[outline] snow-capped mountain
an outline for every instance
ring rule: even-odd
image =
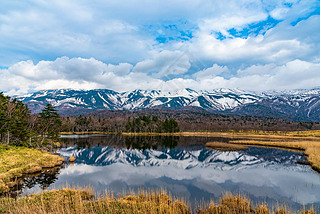
[[[281,91],[271,91],[259,93],[245,91],[237,89],[217,89],[209,91],[197,91],[186,88],[186,89],[167,91],[157,90],[137,90],[126,92],[118,92],[106,89],[86,90],[73,90],[69,89],[57,90],[45,90],[24,96],[16,97],[20,100],[27,104],[32,111],[36,113],[40,111],[48,102],[56,107],[62,114],[76,115],[99,110],[133,110],[155,108],[171,108],[198,107],[214,113],[223,113],[256,116],[281,118],[299,121],[309,121],[320,122],[320,89]]]
[[[279,92],[275,92],[255,102],[249,103],[245,105],[235,107],[231,112],[242,115],[243,114],[252,116],[267,117],[271,117],[282,118],[297,121],[301,121],[320,122],[320,89],[313,89],[309,90],[295,90]]]
[[[210,91],[197,91],[190,89],[185,89],[173,91],[149,90],[151,91],[141,90],[136,90],[128,92],[119,93],[111,90],[102,89],[83,91],[85,90],[75,90],[66,89],[62,90],[45,90],[24,96],[16,97],[29,105],[33,112],[39,112],[48,102],[54,106],[59,110],[67,109],[108,110],[130,110],[159,107],[177,107],[194,106],[217,111],[223,111],[228,109],[232,109],[240,105],[254,102],[262,98],[260,95],[239,90],[225,89],[221,89]]]

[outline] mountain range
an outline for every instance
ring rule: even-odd
[[[283,91],[254,92],[235,89],[217,89],[209,91],[198,91],[187,88],[184,89],[168,91],[158,90],[137,90],[126,92],[118,92],[106,89],[84,90],[63,89],[55,90],[45,90],[22,96],[17,96],[16,98],[27,104],[33,113],[38,113],[48,103],[52,104],[63,115],[73,115],[84,114],[95,111],[104,110],[134,110],[160,108],[182,109],[187,108],[198,108],[206,111],[210,113],[244,115],[262,117],[282,118],[297,121],[320,122],[320,88]]]

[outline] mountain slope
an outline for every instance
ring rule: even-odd
[[[105,89],[87,90],[73,90],[69,89],[57,90],[45,90],[24,96],[20,96],[16,98],[27,104],[33,113],[38,113],[48,102],[57,108],[62,115],[78,115],[100,110],[133,110],[157,108],[168,108],[183,109],[187,107],[196,107],[201,108],[211,113],[245,115],[263,117],[269,117],[280,118],[298,121],[305,121],[320,122],[320,89],[283,91],[276,91],[260,93],[248,92],[236,89],[218,89],[210,91],[196,91],[188,88],[174,91],[148,90],[137,90],[126,92],[118,92]]]
[[[202,91],[198,92],[191,89],[186,89],[175,91],[169,91],[151,90],[153,91],[136,90],[129,92],[121,93],[110,90],[102,89],[85,91],[73,90],[47,90],[41,91],[25,96],[16,97],[27,104],[31,108],[33,112],[38,112],[48,103],[50,103],[57,108],[60,112],[85,110],[89,111],[102,110],[132,110],[159,107],[172,107],[177,108],[189,106],[195,106],[218,112],[228,109],[232,109],[240,105],[254,102],[262,98],[257,95],[238,90],[226,90]]]
[[[263,99],[257,101],[253,103],[249,103],[245,105],[239,106],[231,110],[234,114],[246,115],[264,117],[272,117],[281,118],[298,121],[320,122],[320,90],[314,89],[312,90],[300,90],[285,92],[267,97]]]

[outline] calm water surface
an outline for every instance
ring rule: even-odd
[[[188,137],[128,137],[112,135],[106,136],[63,136],[64,148],[60,149],[57,153],[64,157],[75,156],[77,161],[73,164],[67,164],[61,168],[53,169],[34,177],[26,177],[24,186],[21,191],[23,195],[33,192],[38,192],[42,189],[62,188],[68,184],[72,186],[92,186],[97,193],[104,193],[106,188],[117,194],[126,191],[144,189],[165,189],[173,195],[187,199],[193,204],[200,201],[220,198],[225,192],[240,193],[244,194],[254,201],[266,202],[272,206],[277,206],[277,203],[284,204],[296,209],[304,205],[313,204],[317,210],[320,206],[320,175],[315,172],[308,166],[296,164],[297,160],[304,160],[302,153],[276,149],[252,147],[245,151],[225,152],[207,149],[204,144],[211,140],[228,141],[228,139],[220,138]]]

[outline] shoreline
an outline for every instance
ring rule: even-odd
[[[9,146],[0,144],[0,195],[10,191],[10,189],[19,184],[19,179],[25,175],[32,174],[36,173],[48,168],[51,168],[62,165],[64,161],[63,157],[46,152],[42,152],[39,150],[30,148],[22,147]]]
[[[277,139],[281,140],[285,139],[296,140],[311,140],[320,141],[320,130],[316,132],[314,131],[300,131],[299,134],[296,131],[292,132],[279,132],[275,133],[271,132],[261,132],[257,133],[251,132],[234,132],[230,131],[220,132],[188,132],[162,133],[140,132],[141,133],[125,132],[109,132],[95,131],[73,132],[60,132],[60,135],[81,135],[100,134],[107,135],[118,134],[126,136],[185,136],[208,137],[215,137],[238,138],[262,139]]]

